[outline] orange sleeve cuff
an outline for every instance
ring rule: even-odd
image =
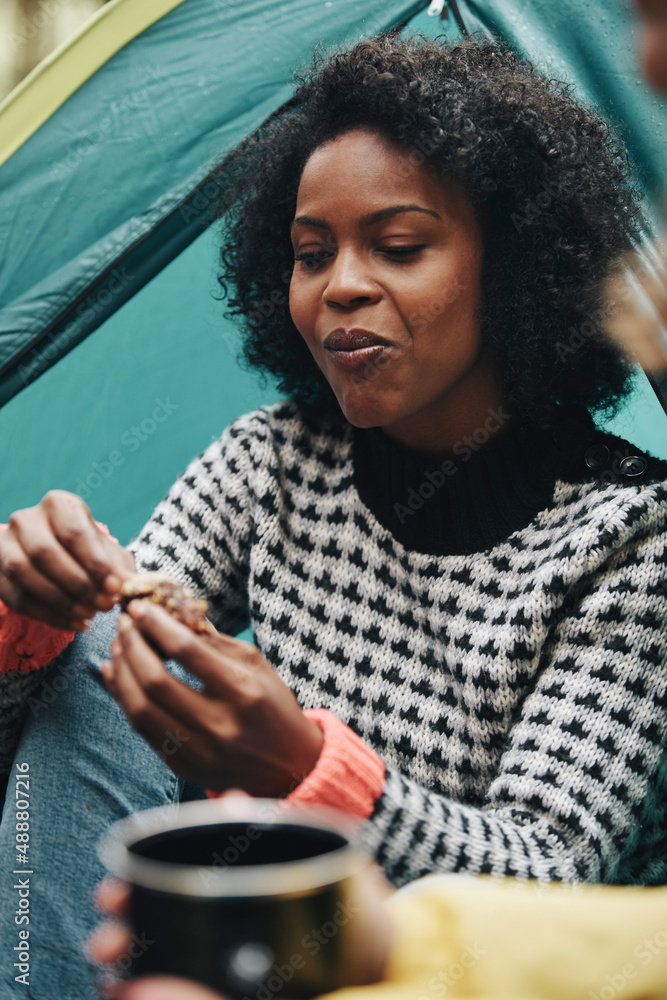
[[[320,755],[312,771],[282,800],[286,803],[323,805],[338,809],[364,820],[371,815],[385,784],[385,765],[381,758],[350,728],[338,717],[327,709],[306,709],[304,714],[318,725],[323,733],[323,743]],[[207,790],[208,798],[216,798],[225,793]]]
[[[324,738],[321,753],[314,768],[286,798],[286,802],[302,804],[310,803],[330,806],[364,819],[370,816],[381,793],[385,782],[385,765],[381,758],[349,727],[337,716],[327,709],[307,709],[304,714],[321,728]]]
[[[10,609],[0,599],[0,674],[7,672],[31,672],[45,666],[58,655],[72,642],[77,633],[60,630]],[[102,524],[97,524],[101,531],[111,538],[107,527]],[[0,525],[0,530],[4,529],[7,525]]]

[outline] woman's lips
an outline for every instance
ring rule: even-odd
[[[376,366],[380,358],[391,350],[391,345],[378,344],[377,345],[360,348],[353,350],[336,350],[326,349],[334,364],[342,370],[347,371],[357,371],[371,365]]]

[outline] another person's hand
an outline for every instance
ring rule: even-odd
[[[11,515],[8,526],[0,531],[0,598],[9,608],[65,631],[82,631],[95,612],[109,610],[122,580],[134,572],[133,555],[105,535],[94,522],[86,503],[75,494],[53,489],[37,506],[17,511]]]
[[[94,898],[100,911],[115,919],[102,925],[92,934],[87,943],[86,951],[91,960],[100,965],[118,968],[123,956],[128,954],[131,946],[131,935],[129,930],[116,920],[126,913],[129,900],[129,889],[123,882],[107,879],[99,885]],[[107,981],[99,987],[101,993],[116,1000],[222,1000],[221,995],[201,985],[180,979],[160,976],[123,983]]]
[[[98,927],[87,940],[85,950],[89,959],[111,974],[97,986],[103,995],[119,1000],[223,1000],[220,994],[204,986],[174,977],[153,976],[126,982],[118,982],[118,974],[126,970],[131,957],[132,937],[130,931],[122,921],[129,909],[130,889],[128,885],[116,879],[108,877],[97,887],[94,898],[98,909],[110,919]],[[392,891],[383,874],[375,864],[357,874],[360,911],[356,940],[358,950],[357,969],[357,982],[361,985],[379,982],[386,977],[392,929],[383,904]],[[225,798],[243,796],[237,788],[226,793]]]
[[[280,797],[294,789],[316,764],[323,740],[321,729],[305,716],[292,692],[252,644],[222,634],[198,635],[172,618],[166,611],[149,601],[134,600],[118,622],[119,637],[111,644],[112,660],[102,666],[106,687],[122,708],[133,727],[152,745],[174,772],[207,789],[221,791],[235,786],[255,796]],[[166,669],[162,658],[176,660],[203,682],[203,689],[197,692],[171,675]]]

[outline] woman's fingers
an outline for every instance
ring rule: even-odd
[[[18,612],[62,631],[82,631],[87,630],[89,619],[97,612],[87,613],[82,611],[74,612],[73,616],[64,616],[52,611],[48,606],[25,595],[5,577],[0,569],[0,599],[9,607]]]
[[[48,580],[54,583],[63,594],[67,595],[74,601],[93,604],[98,588],[83,564],[68,551],[62,540],[54,531],[54,527],[42,516],[27,517],[23,518],[13,515],[9,525],[13,528],[15,539],[23,551],[30,566]],[[97,550],[98,544],[94,537],[91,543]]]
[[[0,532],[0,597],[12,608],[55,627],[69,630],[82,628],[84,620],[93,616],[97,610],[109,610],[122,580],[133,572],[134,560],[131,554],[106,537],[95,524],[86,505],[78,496],[61,491],[50,491],[37,506],[12,513],[6,528]]]
[[[107,546],[105,537],[96,524],[86,504],[75,494],[57,490],[53,490],[46,494],[41,504],[53,532],[61,544],[93,580],[100,582],[122,565],[121,561],[114,558],[115,544],[112,549]]]
[[[156,706],[179,722],[196,731],[205,728],[207,716],[211,713],[211,700],[171,675],[162,660],[148,644],[145,638],[127,615],[120,615],[118,622],[118,640],[122,651],[124,668],[129,668],[138,686],[150,703]],[[111,683],[115,682],[112,676]]]
[[[132,725],[164,759],[188,743],[191,734],[182,731],[183,724],[180,718],[170,715],[152,702],[139,683],[123,654],[120,640],[116,639],[112,644],[112,657],[111,666],[103,666],[103,676],[111,694],[118,703]],[[169,766],[180,773],[182,769],[174,766],[178,762],[169,760]],[[161,669],[166,672],[163,664]]]
[[[102,669],[107,686],[125,712],[132,726],[160,753],[171,769],[205,788],[222,790],[230,786],[240,787],[254,795],[279,796],[293,786],[294,777],[308,774],[321,754],[322,730],[304,715],[294,695],[253,645],[213,636],[195,634],[150,602],[132,601],[128,616],[122,615],[118,619],[119,638],[112,643],[112,665]],[[173,657],[205,682],[203,691],[194,691],[169,675],[160,657]]]
[[[93,617],[96,612],[92,602],[84,603],[71,593],[67,593],[57,586],[37,569],[35,560],[31,560],[30,555],[12,533],[5,533],[0,558],[0,569],[5,578],[5,590],[1,595],[15,610],[33,617],[39,617],[56,627],[71,628],[74,623],[82,624],[85,619]],[[36,532],[36,538],[31,540],[30,545],[39,544],[40,536]],[[71,562],[70,557],[66,556],[67,560]]]
[[[238,696],[240,686],[253,674],[252,662],[257,652],[253,645],[223,635],[200,636],[170,616],[166,611],[150,601],[132,601],[127,610],[143,636],[157,646],[167,658],[176,660],[203,681],[206,688],[222,696]]]

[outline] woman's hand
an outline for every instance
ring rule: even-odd
[[[17,511],[11,515],[8,526],[0,531],[0,597],[9,608],[65,631],[82,631],[98,610],[107,611],[113,606],[113,598],[123,579],[134,573],[134,556],[102,533],[95,523],[86,504],[76,494],[55,490],[49,492],[37,506]]]
[[[221,634],[197,635],[151,602],[134,600],[118,622],[119,637],[112,644],[112,661],[102,667],[108,690],[121,706],[132,726],[149,742],[174,772],[205,788],[221,791],[235,786],[255,796],[280,797],[292,791],[316,764],[322,745],[322,733],[318,726],[304,715],[294,695],[252,644]],[[165,668],[162,658],[176,660],[204,683],[199,692],[174,678]]]

